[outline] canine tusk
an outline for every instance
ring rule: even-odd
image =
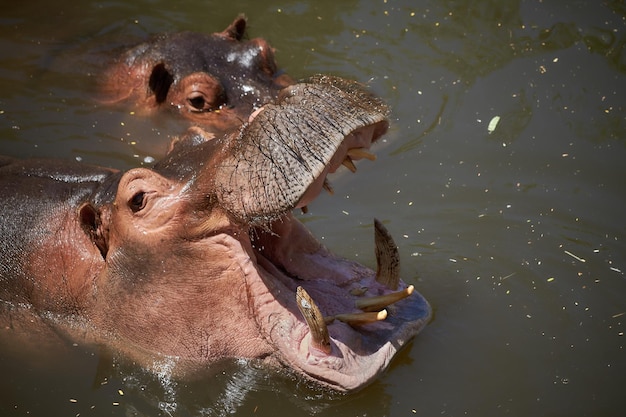
[[[351,313],[344,314],[340,314],[333,316],[327,317],[323,320],[328,324],[335,320],[338,320],[351,325],[357,325],[371,323],[379,321],[385,320],[387,316],[387,311],[383,309],[383,310],[375,312]]]
[[[399,254],[398,249],[390,234],[384,226],[379,220],[374,219],[375,233],[375,251],[377,262],[377,266],[376,281],[385,286],[391,290],[397,290],[400,281],[399,272]]]
[[[347,154],[342,163],[346,168],[347,168],[353,173],[354,173],[358,170],[357,169],[352,160]]]
[[[323,187],[330,195],[334,195],[334,191],[330,183],[327,178],[325,178],[323,183]]]
[[[306,322],[310,330],[311,338],[311,347],[329,355],[332,349],[331,348],[330,339],[327,326],[321,313],[318,307],[308,293],[303,288],[299,286],[296,292],[296,303]]]
[[[355,306],[360,309],[366,312],[378,311],[411,295],[414,290],[414,285],[409,285],[406,289],[384,295],[365,298],[359,299],[355,301]]]
[[[348,156],[354,159],[359,159],[364,158],[373,161],[376,159],[376,155],[375,155],[371,153],[365,148],[352,148],[347,151]]]

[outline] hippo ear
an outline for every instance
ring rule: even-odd
[[[91,203],[84,203],[79,209],[79,220],[83,229],[98,248],[103,258],[106,258],[108,250],[108,246],[100,214]]]
[[[174,79],[172,75],[167,69],[163,63],[159,63],[153,67],[149,80],[148,84],[150,89],[154,93],[157,104],[161,104],[166,100],[170,87],[173,83]]]
[[[228,37],[240,41],[244,37],[247,24],[247,19],[245,15],[241,14],[221,33]]]

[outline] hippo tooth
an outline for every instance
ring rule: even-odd
[[[366,312],[378,311],[388,306],[409,296],[413,293],[414,289],[414,285],[410,285],[403,290],[383,295],[359,299],[355,301],[355,306],[360,309]]]
[[[357,169],[352,160],[347,154],[342,163],[345,167],[346,167],[353,173],[354,173],[358,170]]]
[[[325,178],[323,183],[323,187],[330,195],[334,195],[334,191],[329,181]]]
[[[377,266],[376,281],[392,290],[397,290],[400,280],[399,273],[399,252],[390,234],[379,220],[374,219],[375,233],[375,250],[377,262]]]
[[[296,292],[296,303],[306,322],[310,330],[311,336],[311,347],[327,354],[331,353],[331,348],[330,339],[327,326],[321,313],[318,307],[308,293],[303,288],[299,286]]]
[[[328,324],[335,320],[338,320],[348,324],[355,325],[365,324],[385,320],[387,316],[387,310],[384,309],[380,311],[371,312],[355,313],[339,314],[332,316],[327,317],[323,320]]]
[[[348,292],[352,295],[357,296],[361,296],[365,294],[368,290],[369,288],[364,286],[363,287],[355,288],[352,289]]]
[[[365,148],[352,148],[347,151],[348,156],[352,158],[357,159],[365,158],[371,161],[373,161],[376,159],[376,155],[375,155],[371,153]]]

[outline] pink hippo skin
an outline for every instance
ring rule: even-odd
[[[398,250],[380,222],[374,222],[378,272],[329,253],[290,212],[304,207],[328,186],[326,176],[343,164],[354,170],[353,160],[372,156],[367,149],[387,130],[387,107],[358,84],[333,77],[317,76],[282,90],[274,102],[263,106],[252,119],[230,134],[207,141],[205,130],[195,127],[180,139],[168,155],[151,169],[137,168],[124,173],[69,161],[0,159],[0,211],[0,274],[1,322],[4,330],[16,327],[25,310],[47,326],[76,340],[105,344],[149,368],[159,358],[174,358],[178,376],[192,375],[223,358],[258,358],[269,364],[283,366],[323,386],[342,391],[356,390],[368,384],[384,371],[396,353],[426,325],[432,312],[426,300],[398,277]]]
[[[208,135],[219,136],[233,129],[239,128],[252,112],[274,99],[279,90],[295,82],[290,77],[277,69],[273,49],[265,40],[258,38],[244,41],[246,18],[240,15],[222,32],[211,34],[184,32],[159,35],[128,50],[105,71],[101,81],[102,101],[110,103],[123,102],[139,113],[150,113],[158,111],[168,111],[180,115],[191,123],[201,126]]]

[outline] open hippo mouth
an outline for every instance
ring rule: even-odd
[[[329,76],[317,76],[282,90],[277,103],[264,106],[236,135],[212,141],[217,150],[210,165],[218,167],[211,171],[210,187],[213,204],[228,213],[228,217],[238,226],[234,234],[247,255],[237,261],[245,276],[248,303],[263,337],[273,346],[280,361],[315,381],[338,390],[349,391],[365,386],[384,371],[396,352],[425,326],[432,310],[424,298],[399,278],[399,259],[397,247],[381,222],[374,222],[377,271],[334,255],[321,245],[291,213],[294,208],[305,208],[324,188],[331,191],[326,176],[343,165],[355,172],[354,159],[375,159],[369,151],[370,145],[383,135],[388,128],[387,107],[382,101],[368,93],[360,84]],[[206,178],[197,178],[197,183],[209,182]]]
[[[424,327],[430,316],[430,308],[425,299],[399,278],[399,259],[397,247],[381,222],[375,221],[375,243],[378,268],[376,272],[357,263],[336,257],[323,247],[290,212],[292,208],[304,208],[325,188],[330,191],[326,176],[343,165],[355,172],[354,159],[375,159],[368,149],[388,128],[386,105],[363,89],[362,85],[333,77],[319,76],[283,90],[278,105],[267,105],[240,134],[240,140],[233,141],[234,153],[221,166],[227,174],[216,184],[226,184],[217,197],[230,212],[247,223],[259,225],[249,229],[256,262],[248,277],[256,317],[264,335],[277,348],[281,362],[339,390],[353,390],[370,382],[386,368],[395,353]]]
[[[351,261],[336,257],[320,245],[296,219],[288,214],[273,224],[271,231],[256,231],[261,236],[254,241],[258,281],[253,292],[254,307],[262,331],[279,352],[279,359],[289,366],[303,372],[315,380],[335,389],[349,391],[365,386],[384,371],[396,352],[425,326],[430,316],[430,308],[422,296],[415,291],[412,285],[407,285],[399,280],[397,250],[391,238],[380,222],[375,221],[376,254],[379,266],[377,272]]]

